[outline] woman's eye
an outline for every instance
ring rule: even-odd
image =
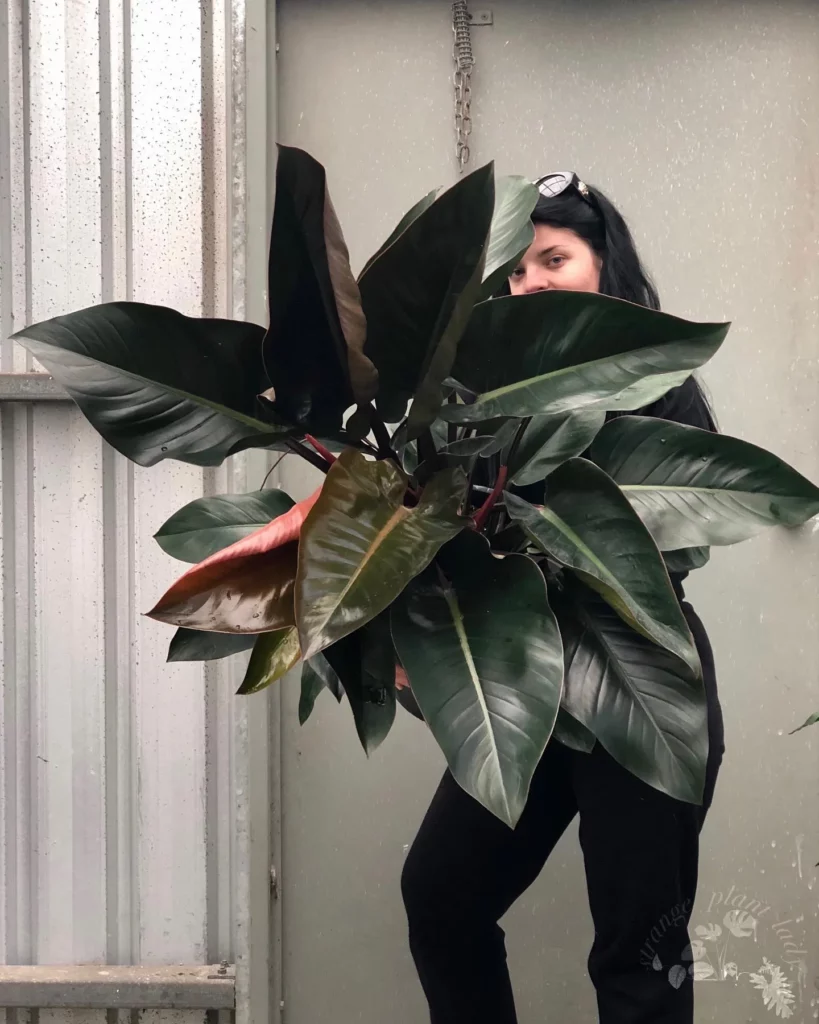
[[[522,267],[516,267],[511,276],[514,277],[519,277],[523,275],[524,271]]]
[[[561,266],[565,261],[565,257],[556,255],[552,257],[549,261],[549,266]]]

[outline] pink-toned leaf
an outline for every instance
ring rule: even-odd
[[[297,542],[304,520],[322,492],[319,487],[314,494],[271,522],[231,545],[213,554],[184,573],[162,597],[148,614],[152,618],[179,626],[213,631],[258,633],[286,627],[294,624],[293,597],[298,549]]]

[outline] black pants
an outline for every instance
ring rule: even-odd
[[[722,715],[717,698],[713,658],[705,630],[689,605],[682,604],[702,658],[709,708],[709,753],[704,807],[683,803],[653,789],[622,768],[597,744],[590,754],[577,753],[552,740],[534,776],[528,803],[514,832],[462,791],[449,773],[444,776],[406,860],[401,885],[409,921],[410,947],[431,1010],[431,1024],[511,1024],[517,1021],[499,920],[535,879],[567,826],[577,813],[595,936],[588,964],[596,990],[601,1024],[693,1024],[693,982],[687,969],[688,923],[697,886],[699,832],[711,800],[723,749]]]

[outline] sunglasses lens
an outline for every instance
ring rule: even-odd
[[[564,172],[556,172],[544,176],[536,182],[536,186],[541,194],[546,198],[550,198],[559,195],[571,185],[572,180],[572,176]]]

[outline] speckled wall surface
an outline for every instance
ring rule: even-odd
[[[572,167],[607,191],[627,214],[669,311],[692,318],[733,320],[732,335],[706,375],[723,429],[770,448],[816,479],[819,470],[819,6],[812,2],[753,3],[680,0],[575,3],[568,0],[489,0],[469,6],[493,10],[494,26],[472,31],[476,53],[473,165],[495,158],[501,171],[531,174]],[[729,749],[703,842],[700,894],[693,921],[700,947],[697,1020],[703,1024],[746,1024],[778,1018],[748,977],[768,959],[782,969],[794,995],[781,1015],[802,1023],[816,1018],[818,969],[816,862],[819,858],[819,734],[786,735],[819,705],[819,530],[807,528],[716,551],[688,588],[716,646]],[[424,1019],[423,1004],[407,952],[398,883],[402,860],[441,771],[441,761],[423,728],[405,715],[383,749],[367,764],[343,709],[322,700],[307,727],[298,730],[295,683],[285,690],[283,894],[286,1020],[416,1024]],[[309,149],[328,166],[332,194],[358,266],[416,197],[454,179],[450,6],[445,0],[379,3],[350,0],[280,0],[280,139]],[[505,921],[522,1024],[556,1021],[589,1024],[597,1019],[585,965],[591,932],[576,832],[570,831],[538,881]],[[307,491],[305,474],[285,468],[285,484]]]
[[[209,963],[237,955],[237,919],[247,923],[247,898],[238,910],[244,802],[234,760],[242,729],[242,710],[232,698],[233,668],[164,664],[170,633],[140,614],[179,572],[151,538],[166,516],[191,498],[245,486],[242,464],[205,471],[176,463],[140,470],[109,449],[69,402],[1,402],[0,418],[0,962],[9,964],[134,963]],[[0,0],[0,372],[37,369],[8,335],[28,323],[105,300],[131,298],[171,305],[190,315],[245,315],[244,149],[235,129],[245,104],[229,105],[231,61],[242,67],[230,2],[155,4],[147,0]],[[91,1024],[132,1019],[131,1013],[0,1010],[5,1024]],[[206,1012],[145,1011],[142,1024],[204,1024]],[[262,894],[269,888],[269,864],[264,856]]]

